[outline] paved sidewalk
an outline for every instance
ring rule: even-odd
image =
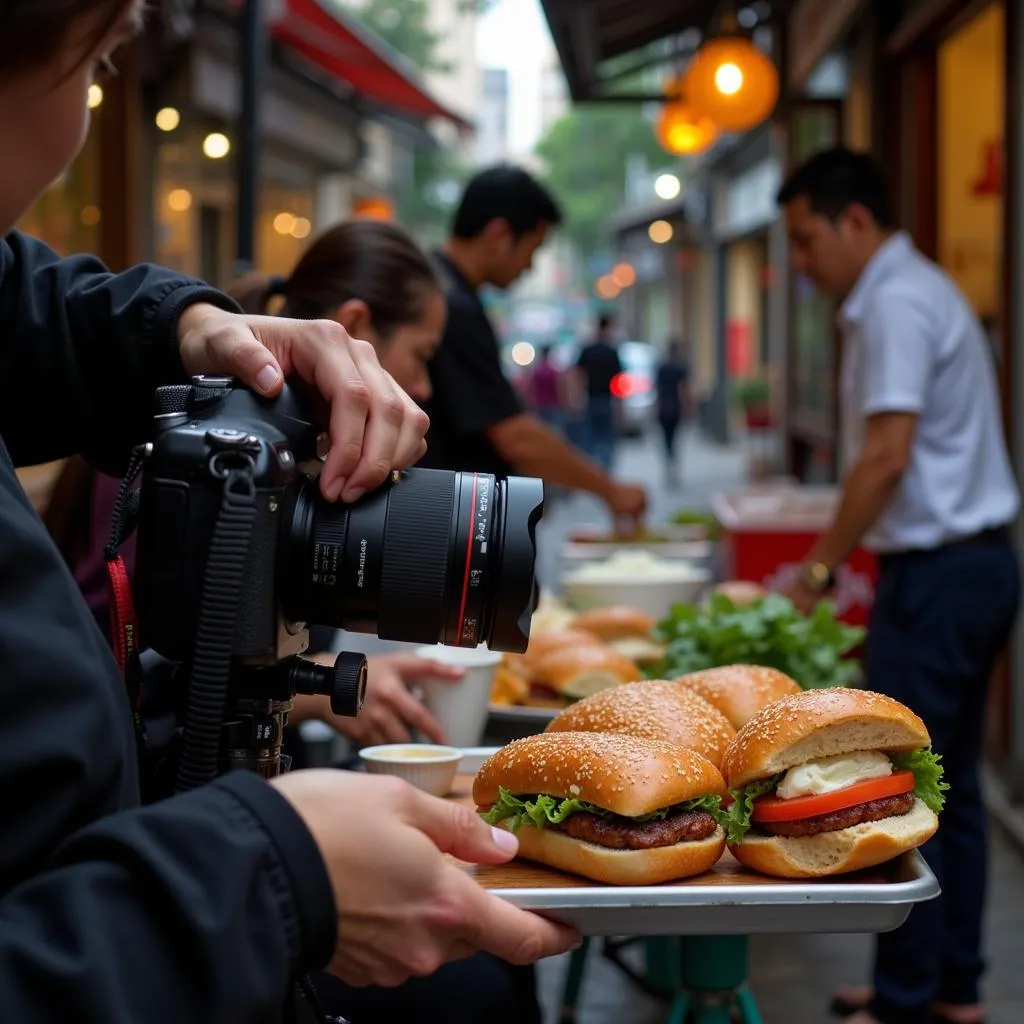
[[[619,479],[643,484],[647,488],[650,505],[649,520],[652,525],[663,522],[680,509],[707,509],[715,492],[742,486],[746,477],[746,459],[741,447],[711,442],[694,430],[689,430],[681,441],[679,463],[681,483],[672,489],[666,486],[661,453],[651,437],[623,442],[617,455],[615,473]],[[543,585],[552,586],[559,580],[561,566],[558,554],[567,532],[582,525],[609,525],[607,510],[596,498],[581,494],[555,499],[549,503],[539,531],[538,576]]]
[[[864,936],[823,935],[815,936],[755,936],[751,949],[751,986],[766,1024],[823,1024],[828,1021],[827,1006],[831,991],[840,984],[864,982],[869,971],[871,939]],[[1022,1024],[1024,1017],[1024,863],[1017,849],[997,830],[992,832],[991,883],[986,939],[989,970],[986,993],[988,1008],[987,1024]],[[639,991],[601,956],[593,951],[589,957],[577,1024],[663,1024],[668,1007]],[[540,983],[547,1024],[555,1023],[568,961],[564,956],[540,965]]]
[[[826,1012],[830,992],[839,984],[863,982],[869,971],[871,941],[868,936],[763,936],[754,938],[751,951],[751,984],[766,1024],[823,1024],[831,1019]],[[988,1024],[1024,1024],[1024,859],[999,831],[993,831],[991,890],[987,937],[990,971],[987,992],[989,1010]],[[649,489],[652,525],[661,522],[679,508],[707,508],[714,492],[745,484],[745,457],[740,447],[717,445],[691,432],[686,438],[682,458],[682,487],[671,490],[666,487],[657,448],[651,440],[631,441],[622,445],[616,469],[619,477],[644,483]],[[609,963],[593,950],[589,958],[578,1024],[662,1024],[668,1008],[637,990]],[[539,575],[545,584],[556,582],[560,568],[557,553],[568,530],[583,524],[608,524],[607,515],[599,502],[584,495],[553,502],[543,521],[539,541]],[[568,961],[563,957],[540,965],[541,990],[549,1024],[555,1023]]]

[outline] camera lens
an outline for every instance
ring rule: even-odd
[[[284,560],[279,569],[285,613],[292,620],[374,634],[386,640],[474,647],[484,642],[493,650],[522,652],[528,643],[530,618],[537,602],[535,532],[543,510],[543,486],[538,480],[432,470],[411,470],[352,505],[326,503],[315,480],[308,480],[298,491],[281,548]]]

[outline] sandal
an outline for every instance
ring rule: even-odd
[[[829,1011],[832,1015],[842,1018],[850,1017],[857,1013],[870,1008],[870,1001],[863,1002],[851,1000],[838,995],[833,997],[829,1005]],[[952,1018],[933,1010],[932,1017],[935,1024],[952,1024]],[[985,1024],[985,1018],[981,1018],[976,1024]]]

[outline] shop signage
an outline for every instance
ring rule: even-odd
[[[733,237],[753,231],[772,223],[778,215],[776,195],[781,182],[781,169],[777,160],[769,158],[740,174],[724,185],[723,201],[716,204],[715,217],[715,234],[719,237]]]
[[[788,18],[787,55],[787,88],[792,92],[798,91],[818,64],[841,39],[850,28],[855,18],[866,5],[865,0],[797,0]]]

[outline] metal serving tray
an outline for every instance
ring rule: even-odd
[[[727,854],[705,875],[667,885],[646,887],[610,887],[524,861],[493,867],[466,866],[481,885],[517,906],[571,924],[588,936],[614,936],[855,933],[880,933],[900,927],[915,904],[936,898],[940,891],[938,881],[917,851],[868,872],[817,881],[795,881],[769,878],[749,871]],[[459,775],[452,798],[470,802],[471,776]],[[483,750],[473,752],[476,766]]]
[[[538,866],[518,862],[499,868],[471,868],[480,884],[513,904],[572,925],[588,936],[877,933],[893,930],[905,921],[914,905],[939,896],[939,884],[919,853],[913,852],[869,875],[839,878],[820,882],[801,882],[770,879],[746,871],[728,854],[705,876],[667,886],[639,887],[601,886]]]

